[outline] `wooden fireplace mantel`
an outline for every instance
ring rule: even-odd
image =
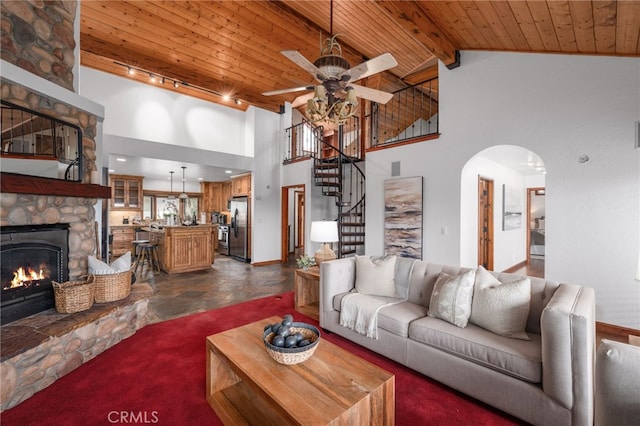
[[[106,199],[111,198],[111,188],[107,186],[47,178],[9,173],[2,172],[0,175],[0,191],[4,193],[13,193],[26,194],[45,195],[66,196],[84,198],[95,198]]]

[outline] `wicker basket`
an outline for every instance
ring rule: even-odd
[[[95,298],[95,303],[103,303],[115,301],[123,299],[129,296],[131,289],[131,270],[120,272],[120,273],[105,275],[96,275],[95,278],[96,287]]]
[[[74,313],[84,311],[89,309],[93,306],[96,288],[94,276],[89,276],[85,279],[80,281],[68,281],[60,283],[52,280],[54,293],[56,310],[60,313]]]
[[[279,363],[287,365],[292,365],[303,362],[310,358],[316,350],[320,340],[320,333],[318,329],[312,325],[300,322],[293,322],[290,328],[292,334],[299,332],[307,339],[312,342],[308,346],[292,348],[279,347],[272,345],[271,342],[275,334],[270,331],[265,331],[263,338],[266,350],[273,359]]]

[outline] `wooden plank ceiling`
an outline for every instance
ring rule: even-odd
[[[351,66],[386,52],[392,53],[400,65],[359,84],[390,91],[437,76],[437,59],[450,67],[456,67],[456,53],[462,50],[481,50],[624,56],[640,56],[640,0],[615,1],[542,0],[520,1],[441,1],[333,0],[333,22],[331,22],[331,1],[282,0],[278,1],[81,1],[81,21],[80,44],[82,65],[126,77],[126,64],[141,70],[131,77],[149,83],[149,72],[165,77],[164,88],[242,109],[252,105],[276,112],[285,101],[292,102],[301,92],[268,97],[262,92],[312,84],[313,77],[279,53],[283,50],[297,50],[312,62],[320,55],[320,41],[329,36],[331,25]]]

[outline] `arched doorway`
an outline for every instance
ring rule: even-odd
[[[535,153],[525,148],[511,145],[500,145],[487,148],[479,152],[468,160],[461,172],[461,246],[460,263],[464,266],[473,267],[482,264],[496,271],[511,271],[527,266],[530,260],[530,246],[532,229],[528,188],[545,189],[545,172],[543,160]]]

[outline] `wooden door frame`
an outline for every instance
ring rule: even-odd
[[[484,225],[483,220],[483,214],[480,213],[479,202],[482,195],[481,193],[483,189],[482,181],[487,182],[489,190],[489,210],[487,220],[487,225],[489,237],[487,253],[487,270],[493,270],[494,264],[494,247],[493,243],[494,237],[494,180],[478,175],[478,190],[477,194],[478,198],[478,211],[477,215],[478,219],[478,226],[477,230],[478,234],[477,238],[478,248],[478,263],[479,264],[480,253],[484,248],[481,239],[481,233],[482,235]]]
[[[287,237],[288,223],[289,199],[289,189],[301,189],[302,194],[306,194],[306,188],[305,184],[297,184],[299,185],[282,186],[281,189],[281,263],[287,262],[289,253],[288,248],[288,241]],[[305,218],[306,216],[306,202],[305,204]]]
[[[532,193],[534,193],[541,190],[544,191],[546,187],[534,187],[532,188],[527,188],[527,198],[526,221],[526,230],[527,228],[526,237],[526,254],[527,252],[526,259],[527,265],[531,264],[530,263],[531,249],[530,243],[531,244],[530,238],[531,236],[531,199]]]
[[[304,191],[294,190],[294,197],[296,204],[295,210],[296,208],[295,222],[296,228],[294,232],[295,238],[294,246],[294,250],[299,248],[304,250],[304,239],[305,241],[304,224],[306,219],[304,214],[306,213],[305,208],[306,203],[305,200],[305,195]]]

